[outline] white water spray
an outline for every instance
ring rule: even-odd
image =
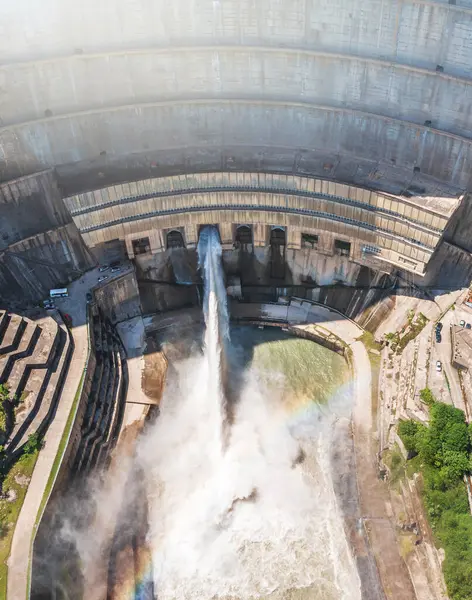
[[[205,329],[204,350],[208,365],[208,395],[216,404],[217,423],[215,425],[215,434],[223,449],[227,442],[229,425],[228,420],[228,398],[226,397],[227,381],[226,346],[229,341],[229,328],[226,295],[223,272],[221,261],[222,251],[218,232],[215,227],[207,226],[200,233],[198,248],[199,266],[203,272],[204,286],[204,305]]]
[[[229,346],[228,319],[221,261],[221,247],[215,229],[203,231],[199,246],[199,258],[204,269],[205,299],[204,307],[206,328],[204,355],[176,364],[177,376],[169,384],[162,404],[160,417],[140,445],[139,458],[148,481],[150,530],[149,543],[152,550],[155,588],[159,600],[246,600],[250,598],[313,600],[360,600],[359,580],[345,537],[331,479],[329,458],[331,425],[334,415],[330,410],[311,411],[295,422],[290,419],[280,393],[275,388],[268,392],[255,370],[241,374],[243,382],[231,426],[231,435],[222,446],[222,425],[225,421],[225,346]],[[300,465],[297,460],[301,449],[306,458]]]

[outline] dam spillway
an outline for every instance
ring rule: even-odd
[[[342,358],[320,347],[312,352],[291,346],[280,361],[290,370],[305,365],[312,377],[317,368],[325,370],[318,376],[323,383],[317,393],[302,387],[297,390],[293,377],[283,375],[279,365],[273,370],[263,361],[242,361],[238,351],[232,362],[233,372],[225,372],[225,379],[236,378],[238,392],[233,398],[231,423],[226,418],[222,359],[236,350],[230,343],[220,244],[216,228],[207,228],[200,234],[199,253],[204,265],[205,319],[202,355],[194,355],[176,364],[157,420],[138,443],[137,462],[144,475],[148,504],[149,526],[147,541],[151,556],[155,595],[159,598],[188,600],[214,597],[244,600],[257,596],[266,599],[281,600],[293,594],[305,600],[360,600],[360,583],[344,532],[341,515],[337,507],[329,465],[334,421],[349,414],[352,397]],[[250,331],[241,336],[250,355],[254,351],[251,343],[266,345],[270,364],[270,353],[282,351],[287,341],[284,336],[255,336],[252,343]],[[293,364],[286,358],[292,353]]]

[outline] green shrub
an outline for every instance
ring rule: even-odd
[[[443,570],[449,595],[452,600],[468,600],[472,599],[472,516],[469,514],[459,514],[451,510],[443,513],[437,528],[436,534],[441,543],[444,547],[446,552],[446,557],[443,566]]]
[[[420,398],[423,402],[429,406],[432,406],[435,401],[435,398],[432,392],[429,388],[425,388],[420,391]]]
[[[43,445],[43,441],[41,437],[40,437],[38,433],[34,433],[29,436],[23,448],[23,456],[29,456],[33,454],[37,451],[41,449]]]
[[[404,420],[399,422],[398,427],[398,433],[404,444],[406,449],[410,453],[418,453],[416,437],[420,428],[422,427],[420,423],[412,420]]]
[[[466,489],[462,482],[457,482],[453,487],[442,489],[434,489],[426,476],[425,478],[424,501],[432,525],[434,528],[445,511],[450,510],[460,514],[467,514],[469,510],[468,498]]]
[[[460,480],[469,469],[470,464],[469,460],[469,456],[461,452],[450,450],[445,450],[443,454],[443,465],[441,469],[444,479],[452,485],[458,480]]]

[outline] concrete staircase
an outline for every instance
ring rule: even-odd
[[[96,308],[92,321],[91,332],[92,342],[95,348],[96,364],[81,430],[81,439],[78,447],[73,472],[88,472],[103,463],[108,455],[108,450],[112,447],[118,436],[124,405],[127,387],[127,379],[124,367],[125,363],[125,352],[117,332],[108,320],[104,318]]]
[[[5,311],[0,311],[0,384],[6,385],[9,391],[9,401],[3,404],[7,415],[7,428],[0,436],[8,456],[13,457],[19,453],[31,434],[36,433],[43,434],[54,416],[69,362],[73,349],[70,335],[58,312],[49,313],[34,321],[26,317],[9,313]]]
[[[26,327],[26,321],[17,315],[10,315],[6,314],[4,318],[7,322],[4,329],[2,339],[0,346],[0,355],[7,355],[18,347],[24,331]]]

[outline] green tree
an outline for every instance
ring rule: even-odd
[[[443,466],[441,470],[446,480],[450,482],[451,485],[460,478],[469,470],[470,464],[468,455],[461,452],[446,450],[443,454]]]
[[[416,453],[418,452],[416,435],[417,436],[419,430],[422,426],[421,424],[415,421],[411,420],[401,420],[398,425],[398,432],[400,437],[404,444],[407,451],[411,453]]]
[[[469,503],[466,489],[463,482],[459,481],[452,487],[448,488],[444,485],[442,489],[433,487],[432,482],[429,477],[425,477],[425,506],[434,525],[437,522],[445,511],[450,510],[458,514],[467,514],[469,511]],[[436,484],[440,483],[440,478],[437,478],[435,482]]]
[[[449,425],[453,423],[465,423],[465,417],[464,412],[452,406],[439,402],[435,402],[431,408],[430,412],[431,418],[431,426],[440,433]]]
[[[443,565],[443,568],[449,595],[453,600],[472,600],[472,519],[470,514],[457,514],[452,511],[446,511],[443,515],[439,523],[437,530],[437,534],[439,539],[446,549],[446,558]]]
[[[399,422],[398,431],[405,445],[419,453],[424,484],[423,491],[424,502],[438,542],[445,550],[445,558],[443,570],[450,600],[472,600],[472,520],[466,488],[462,480],[464,474],[471,471],[472,425],[467,426],[463,412],[449,405],[437,402],[433,399],[430,408],[430,422],[428,427],[413,421]],[[423,401],[429,403],[431,397],[426,388],[421,392]]]
[[[415,438],[416,442],[417,450],[422,460],[426,462],[427,464],[439,467],[442,463],[441,456],[441,450],[442,446],[441,441],[434,433],[430,427],[424,427],[419,429]]]
[[[453,423],[448,426],[443,434],[443,450],[445,451],[450,450],[463,453],[463,454],[467,455],[469,450],[470,444],[467,426],[465,422],[461,423]]]

